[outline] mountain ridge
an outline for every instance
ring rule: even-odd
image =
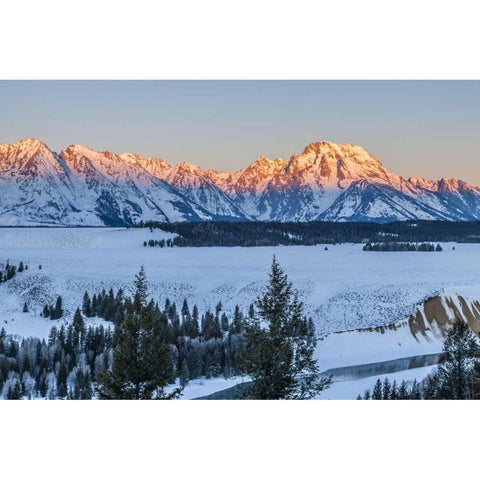
[[[219,220],[232,221],[258,220],[263,221],[372,221],[381,223],[394,220],[480,220],[480,188],[458,179],[446,178],[433,180],[417,177],[404,178],[387,170],[377,158],[358,145],[349,143],[313,142],[306,146],[301,153],[292,155],[287,159],[260,156],[248,166],[235,172],[206,170],[187,161],[174,166],[159,157],[145,157],[131,153],[116,154],[109,151],[97,151],[87,146],[72,144],[57,154],[40,140],[27,138],[11,144],[0,144],[0,225],[88,225],[129,226],[143,219],[170,222]]]

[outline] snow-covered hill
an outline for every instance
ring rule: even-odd
[[[357,145],[320,142],[309,144],[301,154],[294,155],[288,160],[260,157],[249,166],[237,172],[204,171],[198,166],[185,162],[173,167],[159,158],[126,153],[118,155],[110,152],[97,152],[90,148],[73,144],[57,155],[39,140],[25,139],[13,144],[0,144],[0,225],[44,225],[127,226],[141,220],[155,220],[168,222],[217,220],[306,221],[326,220],[333,221],[370,221],[383,222],[408,219],[465,220],[480,219],[480,189],[457,179],[443,179],[436,181],[419,178],[406,179],[387,171],[379,160]]]

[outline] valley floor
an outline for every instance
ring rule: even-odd
[[[84,228],[1,228],[0,233],[0,260],[17,264],[21,259],[30,268],[0,286],[0,325],[9,333],[24,336],[46,336],[53,322],[39,316],[45,303],[52,303],[57,295],[62,295],[68,320],[81,303],[84,290],[94,293],[104,288],[124,288],[129,292],[133,280],[141,265],[145,267],[152,296],[162,304],[167,297],[179,304],[186,298],[191,306],[196,303],[201,311],[213,309],[220,299],[226,311],[231,311],[237,303],[245,309],[261,292],[268,279],[269,267],[274,254],[295,287],[299,289],[307,311],[314,319],[318,335],[324,339],[318,342],[317,356],[322,369],[380,361],[441,351],[441,342],[419,342],[406,329],[382,334],[377,332],[338,334],[343,331],[388,324],[407,318],[425,298],[443,291],[464,291],[480,300],[478,266],[480,262],[480,244],[443,244],[444,252],[363,252],[361,244],[325,245],[277,247],[241,247],[169,248],[143,247],[143,241],[151,239],[171,238],[170,234],[156,230],[152,233],[147,229]],[[365,389],[363,378],[358,385],[346,382],[335,384],[325,398],[343,398],[355,392],[354,397]],[[215,388],[228,388],[217,378]],[[31,311],[23,314],[22,307],[26,301]]]

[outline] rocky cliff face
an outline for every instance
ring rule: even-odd
[[[408,320],[408,324],[412,333],[415,337],[422,336],[432,336],[443,337],[457,319],[465,321],[476,335],[480,333],[480,302],[476,299],[472,299],[459,294],[442,294],[427,299]]]

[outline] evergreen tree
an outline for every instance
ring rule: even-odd
[[[391,385],[390,380],[386,377],[383,383],[383,394],[382,399],[384,400],[388,400],[390,399],[391,391]]]
[[[182,363],[179,377],[180,379],[180,384],[183,388],[184,387],[186,386],[188,382],[190,377],[190,373],[188,368],[188,364],[185,358]]]
[[[233,333],[239,334],[243,332],[243,316],[238,305],[235,306],[233,321],[233,325],[232,327]]]
[[[123,322],[115,327],[113,360],[111,371],[105,372],[101,375],[99,391],[100,398],[107,399],[161,399],[174,398],[179,395],[181,389],[175,389],[170,395],[164,392],[165,387],[174,375],[174,370],[170,345],[163,342],[162,323],[154,317],[153,302],[146,305],[148,293],[145,273],[142,267],[135,281],[136,290],[133,303]]]
[[[91,306],[91,316],[93,317],[97,316],[98,310],[98,305],[97,296],[95,293],[92,297]]]
[[[73,325],[74,329],[78,332],[83,331],[85,327],[84,321],[79,308],[77,308],[74,315],[73,320]]]
[[[146,274],[143,265],[142,265],[138,274],[136,274],[134,284],[135,289],[134,302],[133,302],[136,309],[139,309],[147,303],[148,291],[148,283],[146,278]]]
[[[414,400],[418,400],[421,399],[421,389],[419,384],[416,379],[414,379],[410,393],[410,399]]]
[[[198,318],[199,320],[199,314],[197,305],[196,304],[193,306],[192,315],[192,323],[191,330],[190,334],[191,338],[196,338],[199,336],[200,330],[199,323]]]
[[[274,257],[265,294],[257,300],[258,315],[245,321],[245,332],[246,348],[243,358],[243,370],[252,378],[252,382],[245,390],[245,397],[256,399],[310,399],[329,386],[332,378],[320,378],[318,363],[313,359],[314,347],[309,343],[308,332],[308,322],[303,313],[303,307],[296,292]]]
[[[398,397],[398,392],[396,380],[394,380],[392,384],[390,395],[390,399],[392,400],[396,400]]]
[[[20,383],[16,378],[13,382],[13,386],[11,383],[9,386],[6,398],[8,400],[17,400],[21,399],[21,387]]]
[[[89,295],[87,291],[85,291],[83,298],[82,310],[86,317],[92,317],[92,311],[91,300]]]
[[[58,295],[55,306],[50,312],[50,318],[53,319],[59,319],[63,316],[62,297]]]
[[[27,302],[25,302],[23,308],[23,312],[25,313],[29,312],[29,310]]]
[[[184,298],[181,311],[182,315],[184,318],[188,318],[190,317],[190,313],[187,300],[188,299]]]
[[[227,332],[228,332],[229,328],[229,323],[227,315],[224,313],[223,312],[221,319],[221,327],[222,331]]]
[[[431,400],[438,399],[440,394],[440,379],[438,373],[435,371],[428,375],[423,382],[423,389],[422,387],[423,394],[423,398],[427,400]]]
[[[409,398],[409,394],[406,382],[403,380],[398,390],[397,397],[397,399],[402,400],[408,399]]]
[[[477,339],[466,322],[457,319],[449,331],[443,346],[442,353],[437,371],[439,386],[439,394],[440,398],[449,399],[469,399],[475,397],[472,387],[475,384],[476,368],[480,354],[480,348]]]
[[[383,392],[382,383],[380,379],[381,378],[378,378],[375,384],[372,394],[372,400],[381,400],[383,397]]]

